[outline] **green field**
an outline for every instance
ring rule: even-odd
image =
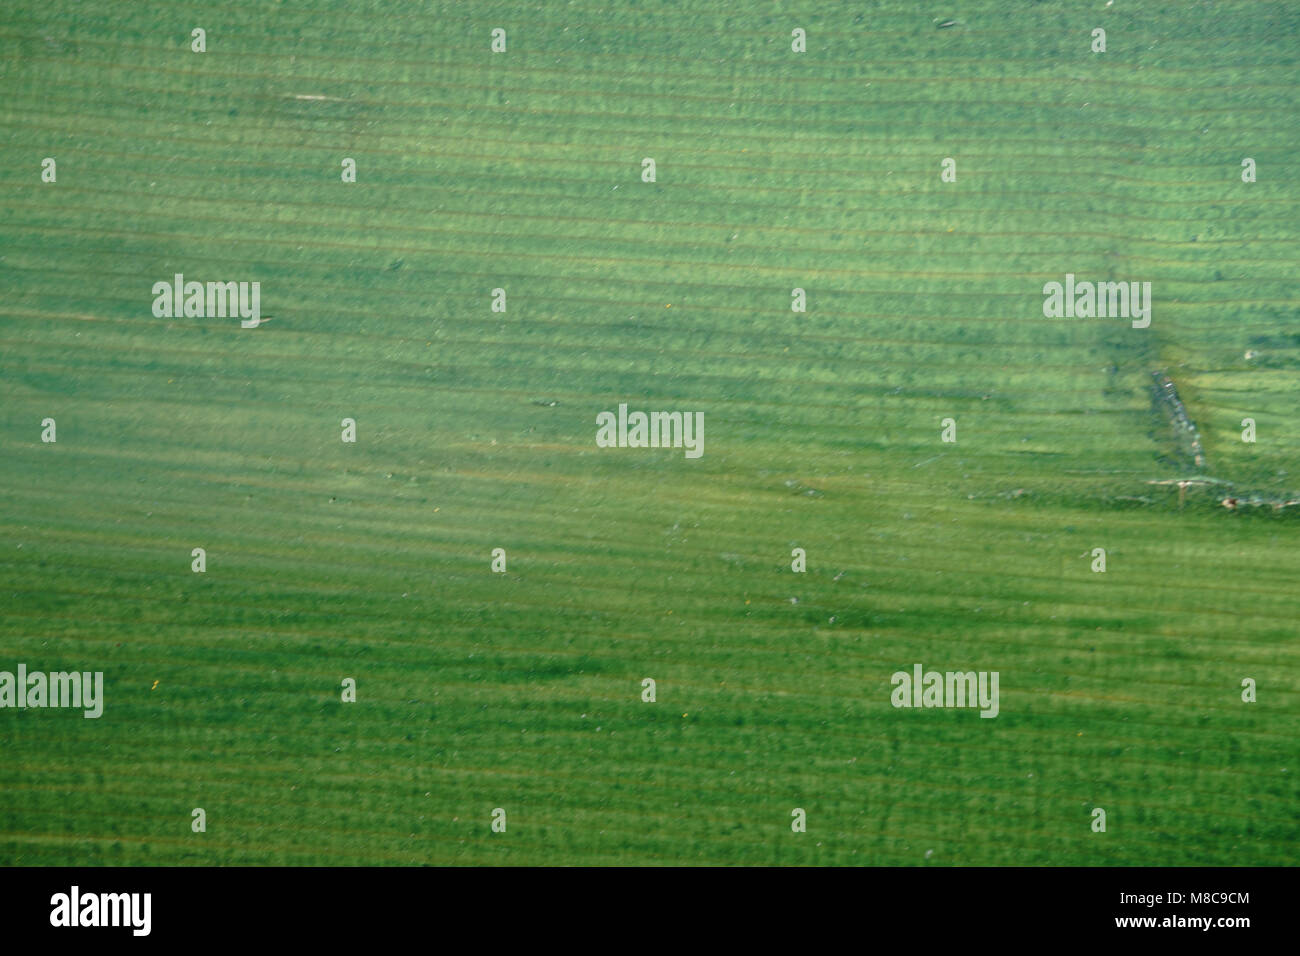
[[[0,669],[104,671],[105,714],[0,708],[0,864],[591,864],[1292,865],[1300,848],[1300,508],[1268,505],[1300,496],[1300,43],[1300,5],[1269,2],[703,2],[316,0],[210,3],[5,0],[0,23]],[[633,409],[703,411],[705,451],[597,448],[594,417],[624,401]],[[1135,330],[1125,318],[1044,318],[1042,286],[1065,277],[1153,283],[1152,325]],[[260,281],[264,323],[153,316],[151,286],[178,273],[200,281]],[[925,668],[1000,672],[1000,713],[891,707],[891,674]],[[1150,389],[1156,370],[1168,372],[1203,440],[1207,467],[1192,466]],[[1233,483],[1177,488],[1148,482],[1195,475]],[[1229,511],[1225,492],[1266,502]]]

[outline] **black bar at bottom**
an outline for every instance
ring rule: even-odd
[[[1262,930],[1269,936],[1285,931],[1289,921],[1282,913],[1295,872],[1287,869],[1183,868],[792,869],[788,868],[537,869],[531,868],[0,868],[0,923],[7,943],[18,939],[179,943],[270,942],[339,944],[434,932],[448,944],[455,929],[489,943],[517,937],[536,943],[564,936],[604,943],[677,947],[690,941],[676,936],[679,928],[702,925],[736,943],[750,939],[770,944],[787,933],[810,943],[826,934],[848,931],[857,939],[1044,941],[1058,939],[1201,940],[1230,945]]]

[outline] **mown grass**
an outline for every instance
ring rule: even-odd
[[[1296,491],[1296,15],[1273,4],[967,4],[930,15],[905,4],[502,4],[100,4],[16,2],[0,9],[0,202],[0,595],[0,668],[104,670],[105,715],[0,710],[0,860],[11,863],[1290,864],[1297,850],[1297,521],[1287,513],[1228,514],[1210,492],[1147,485],[1191,473],[1148,396],[1151,369],[1167,368],[1204,439],[1211,475],[1270,496]],[[595,448],[594,415],[618,405],[705,411],[705,455]],[[178,271],[193,279],[261,280],[266,324],[152,317],[150,286]],[[939,670],[999,670],[1001,715],[891,708],[889,675],[918,662]],[[1042,318],[1042,284],[1065,276],[1153,282],[1153,324]],[[509,30],[508,54],[487,52],[494,26]],[[788,53],[792,27],[808,29],[808,54]],[[191,27],[208,29],[208,54],[189,53]],[[39,183],[43,156],[58,158],[58,184]],[[940,419],[958,420],[958,444],[939,443]],[[357,158],[359,182],[339,182],[341,157]],[[358,444],[339,442],[341,418],[358,420]],[[807,548],[808,574],[790,573],[791,548]],[[808,834],[790,833],[791,808],[808,810]],[[39,442],[43,417],[58,419],[58,444]],[[508,551],[507,575],[488,572],[493,547]],[[1108,549],[1108,573],[1090,573],[1092,547]],[[190,573],[191,548],[207,548],[208,573]],[[1093,26],[1108,29],[1107,53],[1088,51]],[[489,832],[491,808],[508,809],[508,832]],[[809,313],[790,312],[791,288],[808,290]],[[339,702],[342,678],[357,678],[359,702]],[[1240,702],[1242,678],[1259,681],[1259,703]],[[658,703],[640,702],[641,678],[658,680]],[[1259,182],[1240,182],[1243,155],[1258,161]],[[191,808],[207,810],[208,833],[190,833]],[[1239,441],[1244,416],[1258,420],[1259,442]],[[508,289],[508,313],[488,311],[495,287]],[[944,156],[957,158],[958,182],[939,182]],[[1107,833],[1089,831],[1094,806],[1108,810]],[[657,160],[658,182],[639,181],[645,156]]]

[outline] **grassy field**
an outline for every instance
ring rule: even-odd
[[[104,717],[67,710],[0,710],[0,864],[1289,864],[1300,850],[1300,509],[1223,509],[1224,489],[1147,484],[1201,473],[1268,500],[1298,497],[1300,7],[1269,2],[800,2],[433,3],[396,0],[208,3],[7,0],[0,16],[0,669],[104,671]],[[595,447],[595,415],[618,407],[705,412],[705,454]],[[913,666],[1000,672],[1001,713],[891,707],[891,674]],[[151,286],[178,273],[197,280],[261,281],[264,322],[153,316]],[[1044,318],[1042,286],[1065,277],[1152,282],[1153,320]],[[1152,370],[1171,376],[1204,443],[1208,467],[1194,469],[1150,396]],[[507,550],[508,573],[490,572],[491,549]],[[57,183],[41,182],[42,158],[57,159]],[[190,52],[192,28],[207,30],[206,53]],[[342,158],[357,160],[357,183],[341,182]],[[492,289],[507,289],[507,312],[490,311]]]

